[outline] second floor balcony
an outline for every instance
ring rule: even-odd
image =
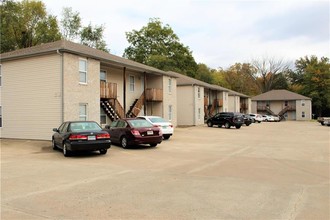
[[[151,88],[147,88],[145,92],[145,95],[146,101],[151,102],[162,102],[163,100],[163,90],[161,89]]]
[[[115,83],[101,81],[100,84],[100,98],[112,99],[116,99],[117,97],[117,84]]]

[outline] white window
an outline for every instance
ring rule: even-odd
[[[134,92],[135,90],[135,77],[131,75],[130,77],[129,75],[129,91]]]
[[[301,100],[301,106],[305,106],[305,100]]]
[[[198,120],[202,119],[201,118],[201,108],[198,108]]]
[[[303,110],[302,114],[302,118],[305,118],[305,112]]]
[[[106,71],[102,70],[100,72],[100,81],[106,82],[107,81],[106,78],[107,78],[106,75]]]
[[[0,127],[2,127],[2,106],[0,106]]]
[[[172,91],[172,79],[170,79],[172,78],[168,79],[168,90],[170,94]]]
[[[171,121],[172,119],[172,113],[173,115],[172,109],[172,105],[169,105],[168,108],[168,120]]]
[[[201,98],[201,94],[200,87],[198,87],[197,90],[198,95],[198,99],[200,99]]]
[[[80,59],[79,62],[79,83],[86,84],[87,84],[87,60]]]
[[[87,104],[83,103],[80,103],[79,106],[79,120],[83,121],[87,121]]]
[[[100,124],[106,124],[107,123],[106,119],[106,115],[103,109],[101,107],[100,109]]]

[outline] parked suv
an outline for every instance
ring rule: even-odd
[[[218,127],[222,127],[224,125],[228,130],[231,126],[235,126],[238,130],[241,127],[244,122],[244,120],[241,113],[227,112],[220,112],[222,113],[218,113],[212,117],[208,119],[206,123],[207,123],[208,127],[212,127],[214,125],[218,125]]]

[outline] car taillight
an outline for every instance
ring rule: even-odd
[[[135,136],[140,136],[140,132],[137,130],[133,129],[132,131],[131,129],[131,133]]]
[[[169,127],[173,128],[173,125],[169,125]]]
[[[110,134],[106,133],[107,134],[100,134],[96,135],[96,139],[109,139],[110,138]]]
[[[87,140],[88,137],[85,135],[76,134],[72,134],[69,136],[69,140]]]

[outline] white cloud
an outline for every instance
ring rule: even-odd
[[[212,68],[223,67],[228,67],[236,62],[248,62],[254,57],[261,57],[266,54],[284,59],[295,60],[306,55],[329,56],[329,1],[257,1],[239,0],[235,1],[223,0],[170,0],[166,1],[154,0],[127,0],[117,1],[95,0],[91,2],[75,0],[67,1],[59,0],[55,1],[49,0],[43,0],[51,13],[59,16],[63,7],[71,7],[75,11],[79,12],[85,24],[104,24],[106,28],[105,33],[105,39],[112,53],[121,56],[128,45],[125,33],[134,30],[138,30],[147,24],[150,18],[158,17],[165,24],[169,24],[184,45],[189,47],[193,52],[196,62],[204,63]]]

